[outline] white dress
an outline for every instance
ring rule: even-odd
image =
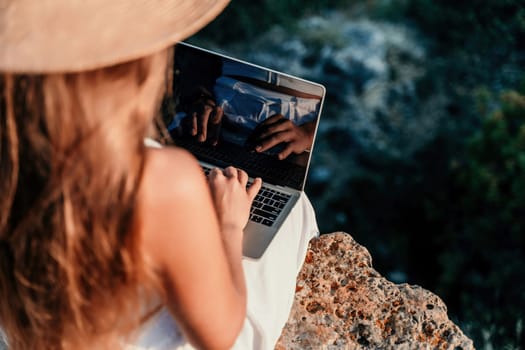
[[[258,260],[243,258],[243,265],[247,288],[247,315],[242,329],[232,349],[239,350],[268,350],[273,349],[289,316],[295,293],[296,278],[302,266],[310,239],[317,236],[319,232],[314,211],[306,195],[303,193],[262,257]],[[140,329],[135,343],[127,345],[126,350],[155,350],[194,349],[191,345],[185,341],[176,324],[166,309],[162,310]]]

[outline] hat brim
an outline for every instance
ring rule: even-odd
[[[0,71],[6,72],[29,73],[71,72],[87,70],[108,66],[145,56],[167,47],[192,35],[212,20],[225,8],[230,0],[87,0],[17,0],[7,2],[6,6],[0,7]]]

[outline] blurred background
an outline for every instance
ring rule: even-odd
[[[243,59],[322,83],[328,90],[308,182],[307,191],[317,211],[321,232],[346,231],[369,249],[379,272],[396,283],[418,284],[438,294],[449,307],[449,316],[473,339],[477,349],[525,349],[525,0],[235,0],[212,25],[187,41]]]

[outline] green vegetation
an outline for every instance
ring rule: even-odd
[[[462,322],[472,326],[471,335],[480,342],[484,331],[490,330],[491,339],[483,340],[499,348],[506,346],[516,347],[525,340],[523,330],[515,328],[524,322],[525,299],[525,216],[525,89],[521,92],[511,91],[501,93],[500,106],[483,119],[481,127],[468,140],[463,156],[452,160],[450,168],[451,184],[445,201],[433,202],[433,209],[427,213],[434,225],[441,225],[442,231],[439,239],[444,243],[439,255],[440,263],[440,274],[436,286],[441,294],[453,301],[454,308]],[[486,105],[482,103],[482,110],[487,109]]]
[[[525,86],[523,65],[525,58],[525,5],[522,1],[506,0],[475,1],[427,0],[413,0],[406,6],[407,16],[415,20],[421,30],[433,38],[433,52],[441,58],[429,64],[431,74],[426,79],[432,79],[435,86],[448,89],[459,112],[451,117],[453,127],[445,128],[436,149],[431,144],[426,152],[437,153],[446,165],[447,172],[440,175],[423,172],[422,176],[430,180],[434,193],[421,199],[425,209],[421,214],[429,228],[433,226],[431,244],[440,264],[434,267],[437,279],[429,284],[447,301],[451,312],[464,326],[479,348],[513,349],[523,347],[525,343],[523,324],[525,312],[525,181]],[[440,81],[437,76],[444,77],[445,81]]]
[[[209,40],[221,44],[227,44],[233,41],[242,41],[252,39],[271,28],[272,25],[281,25],[285,27],[293,27],[297,19],[309,14],[318,13],[324,9],[333,8],[343,8],[348,1],[342,0],[309,0],[305,1],[297,0],[235,0],[216,20],[209,25],[199,34],[198,38]]]

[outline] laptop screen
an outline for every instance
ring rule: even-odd
[[[266,182],[303,191],[325,91],[324,86],[228,57],[183,43],[175,46],[173,72],[173,84],[164,101],[163,118],[174,144],[188,150],[200,160],[218,167],[234,166],[244,170],[252,177],[260,177]]]

